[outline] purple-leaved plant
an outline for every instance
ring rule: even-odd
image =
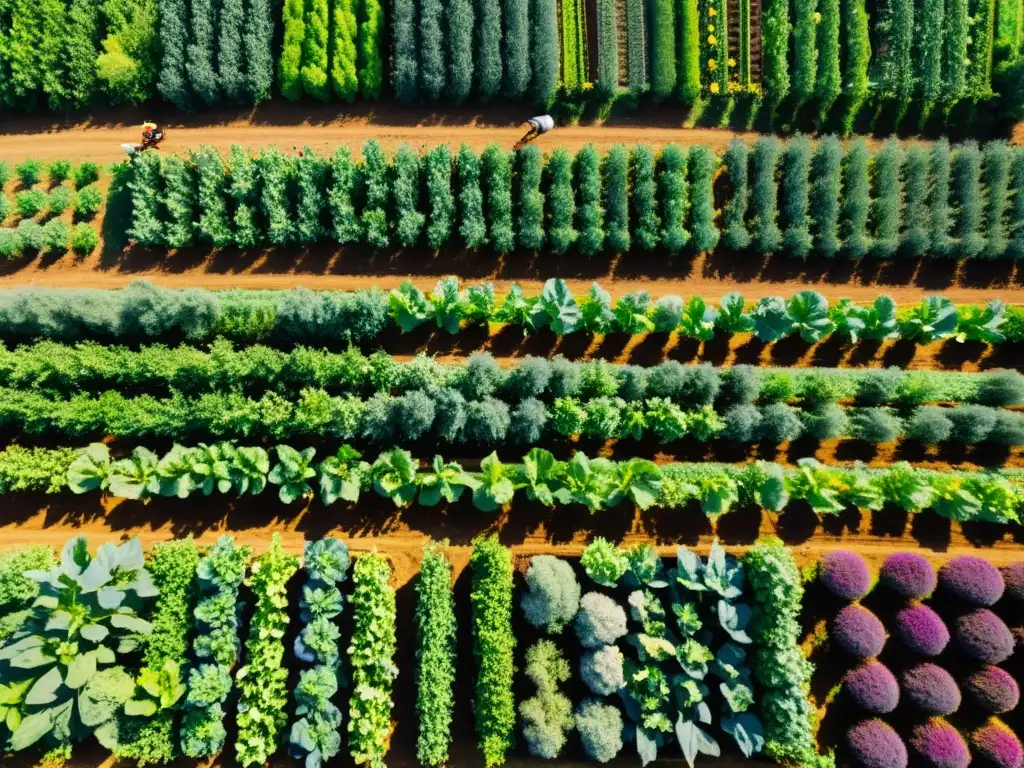
[[[921,663],[905,671],[901,678],[902,694],[924,714],[944,716],[955,712],[961,704],[961,693],[953,677],[944,668],[932,663]]]
[[[853,552],[845,551],[833,551],[822,557],[819,578],[826,589],[839,598],[850,601],[859,599],[868,593],[873,579],[867,564],[861,556]]]
[[[994,605],[1001,597],[1005,589],[1003,578],[998,568],[982,558],[974,556],[961,556],[951,560],[940,568],[938,575],[941,592],[974,606],[988,607]]]
[[[833,622],[832,636],[838,646],[850,654],[859,658],[872,658],[878,656],[884,646],[886,639],[885,627],[874,613],[858,604],[851,604],[839,611]]]
[[[885,665],[875,661],[870,661],[846,674],[843,685],[847,695],[854,704],[864,710],[873,714],[885,714],[894,711],[899,703],[900,691],[898,682],[893,674]]]
[[[900,737],[892,727],[878,719],[870,719],[857,724],[847,732],[847,743],[852,761],[863,768],[906,768],[908,761],[907,749]]]
[[[986,664],[997,664],[1010,657],[1014,649],[1014,638],[1006,624],[997,616],[987,609],[982,608],[963,615],[956,620],[954,630],[957,647],[972,660]]]
[[[1020,768],[1024,762],[1024,754],[1021,743],[1011,730],[1004,724],[998,720],[992,719],[975,731],[971,737],[971,743],[976,753],[997,768]]]
[[[903,609],[897,614],[895,624],[895,634],[910,651],[929,656],[936,656],[944,650],[950,639],[949,631],[939,615],[928,606],[917,604]]]
[[[934,566],[924,557],[917,553],[896,553],[887,557],[882,566],[879,573],[880,582],[900,596],[910,599],[921,599],[933,593],[937,584],[937,576]]]
[[[964,689],[978,707],[994,714],[1000,714],[1015,709],[1020,700],[1020,687],[1012,675],[999,667],[989,666],[981,669],[970,675],[965,682]]]
[[[913,750],[926,764],[935,768],[967,768],[971,758],[966,742],[957,730],[953,726],[941,719],[933,719],[915,726],[908,741]]]

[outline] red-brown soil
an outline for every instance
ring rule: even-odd
[[[283,150],[306,146],[326,152],[343,145],[358,150],[367,139],[375,139],[390,151],[403,142],[415,146],[465,142],[478,150],[495,141],[509,148],[525,133],[524,121],[533,114],[529,106],[499,105],[490,107],[445,105],[439,111],[403,106],[389,100],[353,106],[270,103],[251,110],[223,109],[187,115],[166,107],[99,111],[91,115],[63,120],[47,116],[6,116],[0,131],[0,158],[15,162],[34,156],[41,159],[64,158],[109,163],[124,157],[120,145],[139,141],[143,120],[155,120],[165,128],[167,136],[160,151],[179,152],[204,144],[225,151],[234,143],[249,147],[277,146]],[[727,129],[686,127],[686,111],[676,106],[646,108],[641,112],[611,116],[600,122],[561,126],[535,141],[544,151],[560,146],[574,150],[590,143],[603,150],[615,144],[647,143],[658,146],[673,142],[687,145],[702,144],[721,152],[736,135],[752,142],[761,134]],[[880,143],[879,139],[867,138],[871,146]]]

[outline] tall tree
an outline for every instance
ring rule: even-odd
[[[217,68],[218,82],[222,93],[229,102],[238,103],[245,101],[246,83],[244,71],[243,30],[245,23],[245,13],[244,0],[223,0],[219,19]]]
[[[419,64],[420,88],[422,97],[430,101],[435,101],[442,97],[447,82],[444,50],[448,43],[445,38],[444,21],[444,0],[421,0],[419,25],[420,33]]]
[[[448,49],[450,53],[450,60],[448,86],[450,98],[457,104],[464,103],[470,94],[474,77],[474,60],[473,45],[475,20],[472,0],[448,0]]]
[[[358,53],[358,78],[361,96],[366,99],[376,99],[380,96],[383,74],[383,66],[381,50],[384,22],[384,11],[380,0],[363,0],[361,7],[364,15],[359,20],[357,45]]]
[[[221,101],[215,68],[216,51],[217,7],[215,0],[191,0],[191,39],[187,49],[186,71],[192,91],[207,105],[215,105]]]
[[[504,93],[507,98],[520,99],[525,95],[530,84],[531,76],[530,49],[530,0],[504,0],[504,18],[505,36],[503,42],[505,69],[505,78]]]
[[[559,62],[558,36],[555,0],[530,0],[532,23],[532,30],[530,35],[532,75],[530,91],[534,103],[547,108],[553,100],[557,89]]]
[[[303,90],[308,95],[321,101],[327,101],[330,97],[330,88],[328,82],[328,35],[329,13],[327,0],[305,0],[305,35],[302,45],[302,64],[300,75]]]
[[[272,46],[274,29],[271,0],[248,0],[245,34],[243,38],[247,65],[247,83],[248,101],[254,104],[268,99],[271,94],[274,72]]]
[[[482,101],[488,101],[498,95],[502,80],[502,24],[500,0],[476,0],[476,72],[478,93]]]
[[[188,46],[188,32],[189,22],[186,2],[182,0],[163,0],[161,7],[159,33],[160,43],[163,53],[157,87],[162,96],[180,109],[186,109],[191,101],[191,95],[186,76],[186,54]]]
[[[392,29],[392,78],[395,95],[401,102],[414,103],[419,99],[418,86],[418,72],[416,26],[416,0],[392,0]]]
[[[284,0],[283,11],[283,41],[281,53],[277,63],[278,87],[284,97],[292,101],[298,100],[302,94],[302,85],[300,78],[303,42],[306,37],[304,0]]]
[[[356,9],[358,0],[332,0],[332,21],[329,48],[331,88],[336,96],[346,102],[351,103],[358,92],[357,59],[356,49],[358,30]]]

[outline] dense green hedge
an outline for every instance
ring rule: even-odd
[[[1024,341],[1024,310],[993,299],[986,307],[954,304],[934,295],[913,306],[899,308],[883,293],[868,307],[844,300],[834,307],[815,292],[802,292],[798,298],[763,297],[750,304],[740,294],[726,293],[717,309],[696,296],[685,302],[678,296],[651,297],[645,290],[621,296],[615,301],[595,282],[586,296],[574,297],[562,280],[549,280],[539,296],[525,295],[517,284],[505,296],[497,296],[491,283],[472,285],[463,293],[456,278],[443,278],[427,294],[408,281],[388,294],[376,289],[355,292],[313,291],[301,288],[283,291],[210,291],[202,289],[170,290],[141,281],[115,290],[24,288],[0,290],[0,339],[115,342],[178,341],[203,342],[222,336],[235,341],[285,344],[341,341],[365,345],[395,326],[405,331],[436,325],[450,333],[481,323],[509,324],[531,331],[548,326],[558,335],[577,332],[634,334],[677,331],[683,336],[700,339],[749,333],[768,343],[796,333],[813,342],[835,332],[848,341],[904,338],[922,345],[953,338],[991,343]]]
[[[925,254],[958,258],[1015,256],[1009,234],[1023,227],[1019,206],[1011,203],[1010,169],[1024,150],[999,143],[992,145],[934,143],[927,169],[917,156],[904,172],[903,150],[893,141],[872,154],[862,140],[843,151],[833,136],[821,139],[810,158],[807,138],[798,135],[786,145],[769,136],[757,140],[747,158],[739,145],[730,146],[724,159],[730,183],[716,193],[714,181],[720,161],[707,148],[668,145],[658,154],[646,147],[634,147],[628,173],[621,172],[622,147],[611,150],[620,158],[617,172],[601,180],[603,157],[590,145],[574,156],[559,148],[543,161],[533,147],[508,155],[493,145],[481,156],[464,144],[451,162],[446,148],[433,149],[424,158],[405,145],[389,159],[374,141],[366,142],[361,163],[342,150],[331,161],[307,150],[297,157],[266,149],[251,165],[238,151],[223,159],[206,147],[186,157],[146,153],[133,162],[130,184],[134,211],[128,235],[142,245],[177,248],[199,245],[303,245],[322,240],[361,241],[378,248],[432,246],[458,242],[473,249],[488,246],[501,253],[547,245],[557,255],[574,248],[586,256],[628,244],[644,250],[659,246],[671,254],[715,248],[715,210],[723,208],[727,246],[742,247],[747,227],[757,251],[857,258],[920,254],[925,232],[931,243]],[[922,198],[900,193],[901,177],[926,188],[931,217],[921,216]],[[600,235],[611,199],[616,200],[618,230],[614,239]],[[629,199],[630,230],[623,230],[622,201]],[[809,195],[808,222],[800,214]],[[985,213],[984,199],[999,202]],[[226,213],[235,207],[234,222]]]
[[[475,541],[470,562],[472,573],[472,591],[471,596],[473,645],[477,668],[473,701],[473,708],[480,748],[488,768],[502,765],[514,742],[513,731],[515,720],[513,685],[515,639],[512,628],[513,571],[510,552],[494,536]]]
[[[144,668],[157,675],[172,661],[179,685],[185,681],[185,661],[190,645],[190,638],[193,625],[192,612],[197,596],[195,576],[200,554],[193,541],[188,539],[176,542],[158,543],[153,547],[149,569],[159,593],[152,619],[154,630],[145,643]],[[120,727],[121,732],[117,752],[118,757],[138,760],[140,764],[171,762],[180,752],[176,736],[181,716],[168,706],[148,718],[125,717]]]
[[[454,699],[453,685],[455,680],[457,623],[452,586],[452,567],[445,554],[444,549],[433,543],[424,544],[420,573],[416,585],[417,602],[415,615],[417,638],[416,661],[418,731],[417,756],[422,766],[442,766],[448,762]]]

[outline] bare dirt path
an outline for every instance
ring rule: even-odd
[[[502,105],[494,107],[445,107],[443,113],[384,102],[354,107],[272,104],[251,111],[217,110],[190,115],[159,109],[146,111],[116,110],[62,122],[44,117],[13,118],[0,128],[0,158],[15,162],[31,157],[115,162],[124,156],[120,144],[139,141],[142,120],[155,120],[165,127],[168,135],[160,151],[179,152],[204,144],[226,151],[233,143],[255,148],[274,144],[282,149],[307,146],[325,152],[342,145],[358,150],[366,139],[377,139],[388,151],[405,142],[415,146],[465,142],[478,150],[495,140],[509,149],[525,133],[524,121],[533,113],[528,106]],[[753,142],[759,133],[726,129],[684,127],[686,112],[682,108],[667,106],[629,115],[613,116],[600,123],[561,126],[535,142],[545,151],[560,146],[574,150],[590,142],[602,150],[616,144],[648,143],[659,147],[667,143],[702,144],[721,152],[736,135]],[[881,140],[868,138],[873,146]]]
[[[233,265],[218,256],[207,256],[197,263],[186,257],[167,256],[151,265],[127,263],[103,268],[99,255],[83,261],[70,256],[53,263],[40,259],[19,268],[11,264],[0,278],[0,286],[32,285],[69,288],[119,288],[141,278],[172,288],[197,287],[212,289],[287,289],[301,286],[313,289],[358,290],[374,287],[389,290],[408,280],[428,292],[442,275],[460,275],[466,284],[489,280],[500,295],[516,281],[527,293],[539,294],[545,281],[537,277],[547,264],[546,277],[564,277],[573,294],[584,297],[595,280],[614,297],[645,289],[655,298],[666,294],[697,295],[716,303],[725,294],[736,290],[750,300],[777,294],[786,297],[805,289],[817,290],[831,300],[847,298],[868,303],[884,292],[901,305],[914,304],[927,295],[942,294],[957,303],[984,303],[996,297],[1011,305],[1024,305],[1024,287],[1016,273],[984,285],[972,285],[958,278],[954,267],[941,263],[920,268],[934,273],[926,276],[850,278],[850,283],[822,275],[818,264],[784,273],[740,274],[732,270],[719,270],[701,260],[679,260],[675,277],[665,264],[653,275],[639,276],[636,268],[623,262],[621,270],[606,263],[580,267],[577,255],[537,257],[542,264],[523,268],[511,266],[495,255],[481,254],[471,272],[443,267],[456,265],[446,262],[433,267],[426,256],[418,269],[402,257],[354,258],[350,265],[341,254],[325,266],[309,264],[301,253],[292,254],[291,266],[280,265],[281,259],[257,255],[241,258]],[[358,272],[345,271],[348,266],[356,267]]]

